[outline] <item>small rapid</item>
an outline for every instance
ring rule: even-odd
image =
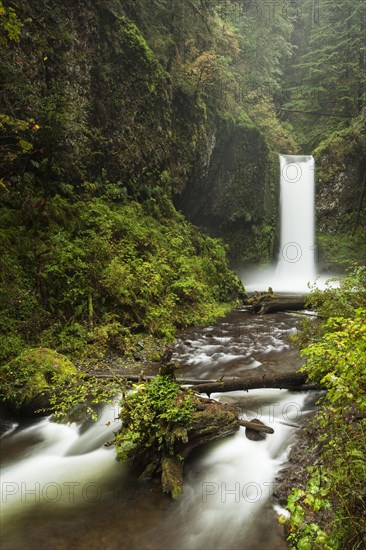
[[[105,448],[104,444],[113,438],[113,430],[117,430],[115,411],[115,407],[108,405],[103,408],[96,422],[92,424],[86,423],[82,424],[72,423],[67,425],[54,422],[49,418],[44,418],[23,429],[21,425],[17,425],[5,433],[1,441],[2,458],[1,481],[2,497],[1,518],[5,532],[9,520],[14,521],[13,516],[26,514],[37,505],[68,506],[97,498],[101,491],[101,484],[123,470],[123,466],[115,461],[113,451]]]

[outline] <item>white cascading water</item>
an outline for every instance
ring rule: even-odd
[[[280,155],[280,245],[277,264],[273,266],[246,268],[240,275],[248,292],[266,290],[271,286],[275,292],[298,293],[308,292],[308,284],[316,283],[318,288],[324,288],[326,281],[333,275],[319,276],[315,260],[315,162],[313,156],[301,155]]]
[[[280,169],[281,173],[280,184],[280,216],[281,221],[280,250],[277,268],[277,275],[278,283],[283,284],[285,288],[298,287],[305,282],[309,281],[314,282],[316,275],[316,270],[314,258],[315,242],[314,188],[315,173],[315,163],[312,156],[300,156],[280,155]]]
[[[12,438],[12,447],[22,450],[16,453],[16,460],[10,460],[1,471],[1,485],[2,503],[0,516],[4,530],[12,515],[23,514],[36,505],[60,506],[64,505],[68,506],[87,501],[92,502],[95,498],[99,498],[103,483],[110,478],[120,474],[124,468],[122,464],[116,462],[113,450],[104,448],[103,445],[114,437],[113,433],[121,423],[116,422],[116,412],[117,404],[104,406],[96,422],[86,426],[74,423],[68,425],[52,422],[49,418],[41,420],[18,432],[14,426],[5,436]]]
[[[231,392],[225,395],[215,393],[214,398],[222,402],[237,403],[240,409],[246,410],[243,416],[249,419],[257,417],[275,429],[275,437],[268,437],[263,441],[248,441],[243,428],[231,438],[210,445],[206,452],[202,452],[200,458],[193,463],[186,475],[184,495],[169,517],[169,524],[174,527],[174,547],[178,550],[200,550],[204,548],[220,549],[235,549],[242,548],[253,550],[260,548],[261,530],[269,528],[263,524],[264,509],[269,505],[273,504],[274,480],[281,464],[286,460],[290,435],[295,431],[286,424],[298,422],[304,413],[304,403],[306,398],[304,394],[292,394],[286,391],[269,389],[251,391],[249,397],[243,392]]]

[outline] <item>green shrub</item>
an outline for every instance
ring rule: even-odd
[[[304,490],[294,489],[288,500],[287,507],[292,514],[288,522],[289,541],[294,549],[311,550],[315,548],[327,549],[362,548],[366,545],[366,493],[364,481],[366,477],[366,282],[366,271],[365,267],[355,267],[336,289],[329,288],[323,292],[314,289],[310,299],[313,304],[317,304],[321,317],[318,323],[306,324],[305,329],[299,340],[302,345],[301,354],[307,358],[303,369],[308,373],[310,381],[320,383],[328,391],[321,401],[321,406],[312,422],[318,456],[318,467],[312,469]],[[332,510],[332,520],[326,520],[320,515],[314,516],[314,512],[320,512],[323,508]]]

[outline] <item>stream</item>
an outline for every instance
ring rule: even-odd
[[[125,465],[116,461],[113,448],[104,447],[118,427],[118,404],[106,406],[100,410],[96,424],[57,424],[45,418],[19,423],[4,417],[2,424],[4,433],[1,440],[1,482],[2,486],[1,519],[1,550],[81,549],[178,550],[279,550],[288,548],[276,520],[274,492],[274,480],[294,441],[297,428],[314,408],[314,394],[265,389],[246,392],[241,391],[210,395],[214,399],[228,403],[237,403],[243,418],[257,418],[275,429],[275,433],[260,441],[248,440],[243,427],[236,434],[194,451],[186,463],[184,496],[176,502],[163,495],[158,482],[146,483],[135,478]],[[244,376],[246,371],[261,365],[270,371],[296,370],[300,364],[296,349],[289,339],[299,321],[299,315],[286,313],[261,317],[255,316],[244,309],[235,311],[211,326],[185,330],[176,347],[174,358],[179,364],[176,377],[213,378]]]

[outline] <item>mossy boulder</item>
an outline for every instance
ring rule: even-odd
[[[0,399],[2,400],[14,410],[28,412],[35,412],[38,408],[48,407],[48,396],[51,385],[61,385],[77,373],[76,369],[72,362],[66,357],[53,350],[46,348],[36,348],[27,351],[0,368],[0,381],[1,385],[0,394]]]

